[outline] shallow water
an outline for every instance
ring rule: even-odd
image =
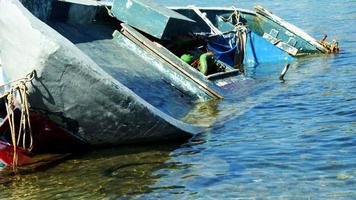
[[[95,151],[81,155],[76,155],[50,166],[16,176],[2,175],[0,189],[0,199],[62,199],[71,198],[94,199],[123,199],[127,198],[144,199],[257,199],[356,199],[356,193],[356,14],[356,0],[329,1],[304,0],[296,1],[243,1],[219,0],[219,6],[236,6],[250,9],[255,5],[261,5],[271,10],[276,14],[304,29],[313,36],[319,38],[325,33],[339,40],[342,50],[338,55],[310,57],[297,60],[286,76],[286,82],[282,83],[277,79],[281,67],[267,66],[258,66],[256,72],[251,68],[253,79],[248,79],[241,85],[241,93],[230,97],[222,102],[213,102],[199,109],[200,112],[209,112],[213,118],[221,120],[211,130],[182,145],[159,145],[143,147],[128,147]],[[177,0],[160,0],[168,5],[196,4],[206,6],[216,6],[216,0],[197,1]]]

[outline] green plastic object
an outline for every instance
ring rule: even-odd
[[[198,70],[205,75],[208,75],[211,70],[212,70],[214,63],[213,53],[209,52],[207,53],[205,53],[201,55],[199,60],[200,62],[199,67],[198,65]]]
[[[182,60],[187,63],[190,64],[194,62],[194,57],[192,55],[188,54],[184,54],[181,56],[181,60]]]

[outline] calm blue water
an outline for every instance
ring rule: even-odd
[[[236,6],[250,9],[255,5],[261,5],[271,10],[276,14],[304,29],[313,36],[319,38],[325,33],[340,41],[342,50],[340,54],[299,59],[290,70],[286,77],[287,81],[283,84],[276,77],[281,68],[272,68],[256,74],[253,80],[246,81],[238,98],[231,97],[222,102],[211,105],[214,109],[213,115],[220,119],[228,116],[224,122],[219,123],[210,131],[205,133],[186,144],[174,146],[134,147],[122,149],[107,149],[74,156],[69,159],[31,173],[9,178],[11,181],[0,186],[0,199],[52,199],[73,198],[94,199],[155,199],[159,198],[166,199],[356,199],[356,7],[356,0],[324,1],[311,0],[257,1],[207,0],[203,1],[189,0],[160,0],[168,5],[184,5],[193,4],[207,6]]]

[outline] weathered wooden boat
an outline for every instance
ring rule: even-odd
[[[190,28],[197,32],[197,24],[201,32],[206,32],[210,31],[211,26],[207,26],[205,19],[209,20],[211,24],[221,31],[231,31],[232,25],[234,26],[240,23],[247,25],[250,31],[260,36],[282,50],[293,56],[300,56],[321,53],[334,53],[338,51],[338,42],[329,43],[325,41],[325,36],[319,41],[315,39],[301,29],[286,21],[271,12],[260,6],[255,6],[255,12],[248,10],[235,8],[217,7],[201,7],[199,8],[192,6],[186,7],[170,7],[170,9],[185,16],[186,17],[197,22],[194,27],[186,27],[183,29],[192,31]],[[163,7],[153,3],[147,0],[143,1],[131,0],[118,1],[112,0],[97,1],[89,0],[60,0],[64,2],[80,3],[88,6],[103,7],[110,8],[114,6],[113,13],[117,13],[117,17],[127,23],[135,27],[151,34],[161,39],[170,34],[180,33],[181,24],[176,20],[167,20],[166,10],[157,15],[156,11]],[[153,25],[141,19],[149,16],[150,20],[160,21],[161,27],[157,26],[157,22]],[[136,16],[136,12],[140,12],[142,16]],[[175,27],[174,24],[180,24]]]
[[[231,29],[231,25],[235,25],[240,22],[247,25],[252,32],[262,37],[269,42],[292,56],[300,56],[313,54],[328,53],[333,53],[338,51],[338,45],[336,41],[332,44],[324,42],[326,38],[324,38],[320,41],[318,41],[302,30],[268,11],[260,6],[255,7],[255,12],[243,9],[229,8],[200,8],[201,12],[206,13],[208,18],[213,22],[216,27],[223,31],[227,31]],[[174,7],[172,9],[192,19],[199,20],[195,15],[195,13],[192,9],[181,7]]]
[[[2,140],[15,142],[22,140],[23,150],[29,148],[34,152],[45,149],[66,150],[70,147],[87,146],[102,146],[144,142],[183,139],[202,132],[202,128],[186,119],[197,104],[212,99],[222,99],[225,94],[237,89],[238,75],[243,73],[242,64],[270,62],[291,62],[293,56],[327,51],[303,32],[291,30],[274,16],[261,9],[256,13],[238,9],[198,8],[194,7],[169,9],[146,0],[108,1],[74,0],[8,0],[0,2],[0,55],[7,87],[16,88],[8,92],[4,100],[10,126],[3,128]],[[32,134],[28,127],[32,123],[37,124],[37,132]],[[191,57],[199,61],[195,68],[192,67]],[[20,101],[16,105],[16,91],[20,91]],[[19,123],[22,128],[18,134],[14,129]],[[46,121],[45,126],[38,125],[42,121]],[[21,112],[15,109],[19,104]]]

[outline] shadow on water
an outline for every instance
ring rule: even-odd
[[[78,154],[69,156],[64,160],[40,167],[36,169],[36,173],[32,173],[34,169],[20,169],[19,174],[14,174],[11,169],[0,172],[0,185],[1,197],[6,197],[10,199],[35,199],[40,197],[44,199],[73,198],[76,197],[102,199],[103,198],[112,198],[127,195],[138,195],[151,192],[150,186],[163,176],[154,172],[161,169],[170,169],[172,170],[187,167],[177,162],[167,162],[170,158],[170,153],[181,146],[174,144],[157,146],[152,144],[148,146],[128,146],[97,150],[92,151],[81,155]]]
[[[71,155],[69,154],[43,154],[41,155],[36,155],[31,161],[31,163],[27,163],[27,165],[23,166],[19,166],[14,169],[12,166],[8,167],[4,165],[0,166],[0,184],[6,184],[10,183],[18,178],[18,176],[34,173],[37,171],[48,169],[54,166],[63,161]]]

